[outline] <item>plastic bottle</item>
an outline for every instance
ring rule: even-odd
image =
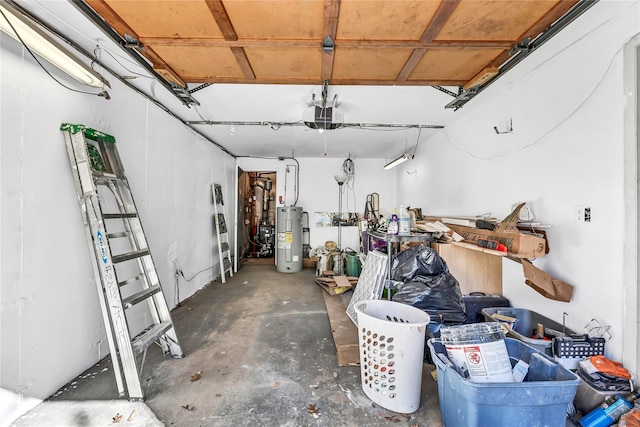
[[[640,393],[636,392],[625,397],[617,396],[613,402],[609,403],[610,399],[606,401],[600,406],[591,411],[578,421],[581,426],[586,427],[607,427],[617,422],[620,417],[625,413],[630,411],[633,407],[633,403],[640,395]]]
[[[392,212],[391,218],[388,227],[388,234],[398,234],[399,232],[399,220],[395,207]]]
[[[409,214],[406,208],[401,204],[400,211],[398,216],[399,230],[397,234],[406,235],[410,234],[410,219]]]
[[[408,209],[409,213],[410,223],[410,229],[413,230],[417,228],[417,226],[415,210],[411,209]]]

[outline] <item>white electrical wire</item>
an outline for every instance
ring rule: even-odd
[[[458,147],[453,144],[449,135],[445,129],[442,130],[448,142],[451,147],[468,155],[469,156],[479,160],[492,160],[496,158],[509,156],[537,145],[545,139],[550,134],[562,125],[576,114],[583,108],[596,92],[602,84],[609,73],[616,58],[628,41],[627,39],[622,45],[614,54],[609,63],[607,68],[599,80],[588,94],[576,108],[550,128],[542,135],[532,142],[524,146],[519,150],[511,152],[497,154],[489,157],[478,156],[462,148]]]

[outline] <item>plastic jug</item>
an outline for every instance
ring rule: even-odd
[[[398,234],[399,232],[399,219],[395,209],[394,207],[392,214],[391,219],[388,226],[388,234]]]
[[[409,214],[406,208],[401,205],[400,207],[400,211],[398,216],[398,220],[399,228],[398,234],[403,235],[410,235],[410,219]]]

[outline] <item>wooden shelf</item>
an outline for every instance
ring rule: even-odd
[[[463,242],[451,242],[449,244],[467,249],[481,252],[486,253],[492,255],[504,257],[509,254],[506,252],[499,251],[478,246],[471,243]]]

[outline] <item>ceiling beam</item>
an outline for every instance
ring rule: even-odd
[[[450,17],[461,0],[442,0],[437,10],[429,23],[425,29],[420,39],[420,44],[432,44],[435,38],[442,29]],[[413,72],[428,50],[428,47],[424,46],[423,48],[416,48],[399,73],[396,80],[399,82],[405,82]]]
[[[243,47],[231,47],[230,49],[246,79],[251,80],[255,80],[256,78],[255,73],[254,73],[250,62]]]
[[[403,68],[398,75],[396,80],[399,82],[405,82],[411,74],[417,65],[426,53],[427,49],[423,48],[414,49],[410,57],[406,62],[403,67]]]
[[[340,7],[340,0],[325,0],[324,3],[323,28],[323,34],[322,32],[323,41],[329,37],[334,44],[330,49],[323,46],[322,54],[321,73],[321,81],[330,81],[332,76],[334,63],[335,51],[335,44],[337,33],[338,20]]]
[[[206,0],[206,4],[214,19],[224,37],[225,41],[230,42],[234,42],[238,40],[238,36],[224,5],[221,0]],[[230,49],[237,63],[247,80],[255,80],[256,77],[251,64],[246,54],[246,52],[242,46],[229,46]]]
[[[421,42],[426,43],[433,41],[442,29],[451,16],[461,0],[442,0],[434,16],[426,28],[420,39]]]
[[[335,40],[336,47],[354,49],[439,49],[509,49],[514,46],[512,41],[442,41],[422,42],[414,40]],[[286,39],[273,40],[257,39],[226,40],[218,39],[201,39],[154,37],[143,37],[139,39],[144,45],[153,46],[200,47],[243,47],[262,48],[266,47],[277,48],[318,48],[318,40]]]
[[[259,78],[249,81],[242,77],[230,77],[191,75],[182,75],[183,79],[191,83],[233,83],[256,84],[274,84],[297,85],[318,85],[317,77],[313,76],[301,78],[282,77],[266,78]],[[429,86],[433,85],[440,86],[461,86],[467,83],[467,80],[446,80],[442,79],[434,80],[428,80],[424,79],[418,80],[409,80],[399,83],[395,80],[355,79],[334,79],[330,82],[332,86],[339,85],[357,85],[380,86],[391,86],[395,85],[412,86]]]
[[[237,34],[229,17],[225,7],[221,0],[206,0],[205,2],[209,10],[217,24],[225,39],[225,40],[232,41],[238,40]]]

